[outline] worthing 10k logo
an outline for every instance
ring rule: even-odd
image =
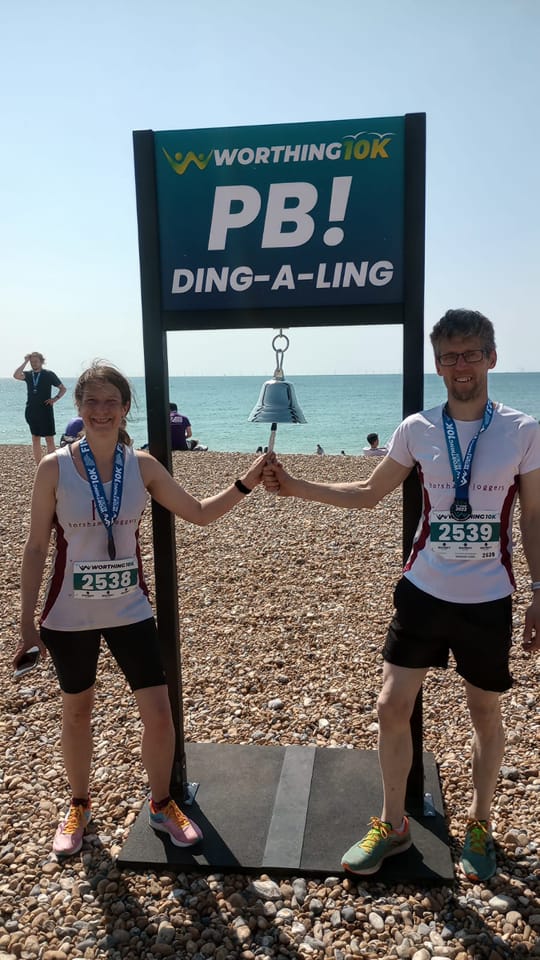
[[[389,159],[388,149],[394,136],[393,132],[380,133],[373,131],[361,131],[353,135],[346,134],[341,140],[328,143],[306,143],[302,144],[212,149],[206,154],[190,150],[186,153],[176,152],[173,156],[162,146],[163,154],[176,174],[182,175],[192,164],[203,172],[213,159],[216,167],[240,165],[247,166],[254,164],[275,164],[305,162],[315,162],[325,160],[349,160]]]

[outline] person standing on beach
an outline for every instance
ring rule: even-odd
[[[117,369],[100,361],[81,374],[75,388],[75,402],[84,423],[84,436],[43,459],[37,469],[32,498],[30,529],[23,556],[21,580],[21,640],[14,656],[14,666],[28,649],[36,645],[52,658],[61,690],[63,707],[62,750],[72,796],[65,816],[60,822],[53,841],[53,851],[62,857],[74,854],[81,848],[84,831],[90,819],[91,720],[100,641],[103,637],[133,691],[143,726],[142,758],[150,786],[149,819],[153,829],[167,833],[174,845],[187,848],[202,839],[201,829],[183,813],[168,793],[175,749],[175,734],[155,623],[142,570],[138,530],[148,494],[168,510],[190,523],[204,526],[218,519],[242,501],[261,480],[265,457],[258,457],[244,475],[219,493],[199,501],[186,492],[151,454],[134,450],[123,424],[131,406],[130,384]],[[35,614],[52,529],[55,534],[55,550],[48,590],[37,628]]]
[[[387,453],[368,479],[354,483],[314,483],[291,477],[277,461],[265,468],[263,482],[268,491],[347,508],[373,508],[416,468],[422,487],[422,511],[412,548],[394,593],[395,610],[383,649],[383,685],[378,699],[379,755],[383,786],[383,804],[380,816],[372,818],[369,831],[342,856],[343,868],[361,876],[375,873],[385,859],[408,849],[412,843],[405,807],[406,784],[412,761],[410,721],[416,697],[430,667],[447,667],[451,650],[464,685],[472,726],[472,798],[468,811],[460,866],[470,880],[485,881],[497,870],[490,820],[490,810],[505,747],[499,696],[513,685],[508,665],[512,635],[512,594],[516,587],[511,561],[513,508],[519,495],[522,542],[531,577],[532,601],[526,612],[522,643],[525,652],[540,650],[540,427],[535,419],[488,398],[488,374],[497,361],[493,324],[478,311],[449,310],[431,331],[436,370],[448,390],[445,404],[408,416],[394,432]]]
[[[13,378],[27,383],[27,400],[25,410],[25,417],[31,432],[33,453],[36,464],[40,462],[42,453],[41,448],[41,437],[45,438],[47,453],[52,453],[55,449],[54,436],[56,432],[53,405],[66,394],[66,388],[54,372],[44,368],[45,358],[41,353],[35,351],[26,355],[23,362],[13,373]],[[58,392],[53,398],[50,391],[53,386],[58,387]],[[24,371],[26,364],[30,364],[30,370]]]

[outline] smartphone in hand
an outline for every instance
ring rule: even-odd
[[[31,670],[36,666],[40,658],[40,651],[39,647],[35,646],[29,649],[19,658],[13,675],[14,679],[18,679]]]

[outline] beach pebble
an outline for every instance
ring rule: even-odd
[[[282,895],[280,888],[277,883],[271,880],[255,880],[250,885],[248,889],[257,896],[267,900],[277,900],[281,899]]]
[[[516,904],[515,900],[509,896],[501,894],[490,898],[488,902],[492,910],[505,914],[513,908]]]
[[[374,911],[369,913],[369,922],[375,931],[382,932],[385,928],[385,924],[384,917]]]

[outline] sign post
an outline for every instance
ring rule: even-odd
[[[398,117],[212,129],[134,133],[134,143],[149,439],[150,451],[171,470],[166,387],[168,380],[166,335],[168,331],[374,324],[403,325],[403,415],[420,410],[423,402],[423,318],[425,182],[425,114]],[[201,853],[163,847],[140,819],[118,862],[169,863],[328,872],[340,869],[337,857],[358,829],[358,797],[379,807],[379,769],[374,752],[288,747],[278,748],[184,743],[182,708],[174,522],[156,503],[153,508],[157,616],[178,740],[171,788],[185,800],[190,798],[186,757],[202,783],[196,818],[203,825],[205,840]],[[445,847],[443,815],[433,808],[434,819],[427,830],[418,822],[413,828],[416,848],[422,848],[422,859],[399,857],[400,879],[454,876]],[[421,698],[413,720],[414,759],[409,786],[408,807],[422,818],[426,775],[434,804],[441,806],[435,763],[422,752]],[[413,476],[404,487],[403,548],[407,554],[419,514],[418,484]],[[328,823],[328,806],[338,799],[337,783],[345,784],[335,835],[321,846],[322,822]],[[252,784],[253,795],[237,792],[245,783]],[[396,874],[390,863],[377,876]],[[234,803],[237,817],[223,816]],[[232,763],[236,772],[234,786],[228,773]],[[350,809],[356,827],[347,824]]]

